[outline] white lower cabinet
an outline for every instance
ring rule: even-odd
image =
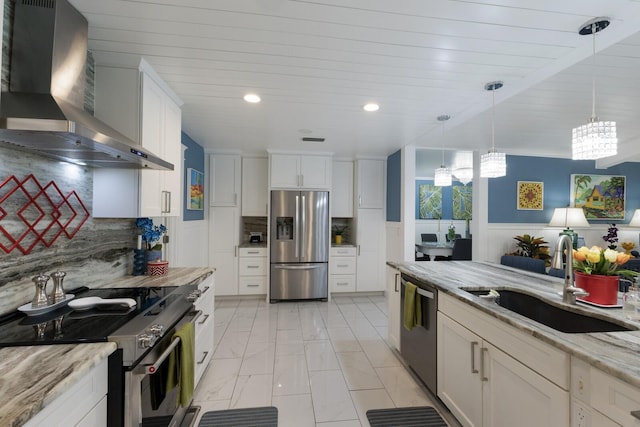
[[[267,274],[268,270],[267,259],[267,248],[240,248],[239,253],[239,281],[238,294],[243,295],[267,294]]]
[[[604,418],[612,426],[618,425],[628,427],[640,427],[640,390],[624,382],[593,367],[590,367],[590,404],[593,409],[592,414],[592,426],[600,426],[601,424],[594,424],[594,418]]]
[[[361,292],[384,291],[385,287],[384,272],[385,224],[384,209],[358,209],[357,214],[357,270],[356,291]]]
[[[441,310],[438,314],[438,395],[463,426],[567,426],[570,422],[570,409],[567,373],[569,369],[568,356],[547,345],[532,338],[522,336],[520,332],[440,292],[439,301]],[[542,352],[552,359],[549,365],[564,364],[564,372],[556,375],[555,368],[543,372],[553,378],[547,378],[535,370],[538,366],[525,365],[514,357],[511,345],[506,342],[526,347],[519,350],[531,353]],[[540,359],[539,364],[543,368],[547,363]],[[448,314],[446,308],[453,308]],[[501,349],[497,346],[501,344],[505,344]]]
[[[213,355],[214,332],[214,319],[215,287],[214,276],[213,274],[198,285],[201,295],[195,304],[195,309],[202,312],[195,324],[194,374],[195,378],[194,386],[197,387]]]
[[[330,252],[329,268],[330,276],[329,280],[331,292],[356,292],[356,247],[331,247]]]
[[[240,237],[239,222],[239,208],[235,207],[211,207],[209,215],[209,228],[210,232],[209,241],[209,266],[216,269],[216,280],[215,295],[238,295],[238,253]]]
[[[107,421],[106,401],[108,378],[108,368],[107,359],[105,359],[92,369],[80,380],[64,393],[50,403],[46,407],[27,422],[25,427],[74,426],[107,427]]]
[[[386,281],[387,285],[386,293],[387,297],[388,323],[388,341],[396,350],[400,351],[400,328],[403,327],[400,317],[401,313],[401,292],[400,294],[401,278],[400,271],[388,266],[386,267],[387,279]]]

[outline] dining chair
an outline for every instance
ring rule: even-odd
[[[452,251],[451,260],[472,260],[472,239],[456,238],[454,242]]]
[[[421,233],[421,241],[424,242],[436,242],[438,241],[437,234],[433,233]]]
[[[454,236],[454,240],[460,239],[461,238],[461,234],[455,234]],[[445,236],[446,237],[446,241],[449,242],[451,241],[447,233]]]

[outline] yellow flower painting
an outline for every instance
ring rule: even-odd
[[[521,181],[517,181],[517,210],[543,210],[543,190],[544,182]]]

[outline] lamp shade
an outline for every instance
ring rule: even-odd
[[[562,227],[566,228],[575,227],[588,227],[590,226],[585,216],[582,208],[556,208],[548,225],[554,227]]]
[[[628,226],[633,227],[640,227],[640,209],[636,209],[633,216],[630,221],[628,225]]]

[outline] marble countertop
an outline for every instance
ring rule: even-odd
[[[14,427],[22,426],[30,419],[82,378],[93,368],[110,355],[116,348],[116,344],[109,342],[102,343],[15,347],[0,348],[0,425]]]
[[[239,245],[239,248],[267,248],[267,242],[265,241],[261,241],[263,242],[255,243],[244,242]]]
[[[22,425],[67,390],[88,372],[116,349],[116,344],[109,342],[100,343],[51,345],[0,348],[0,426],[18,427]],[[126,276],[110,282],[102,284],[98,287],[160,287],[193,284],[199,284],[216,270],[211,268],[170,268],[166,276]]]
[[[436,286],[440,291],[450,295],[476,308],[572,355],[581,359],[595,367],[640,389],[640,330],[627,332],[568,333],[560,332],[497,305],[474,296],[460,289],[461,287],[472,288],[515,289],[550,300],[554,305],[567,306],[562,301],[561,293],[564,279],[529,272],[491,263],[460,261],[444,262],[402,263],[388,262],[388,264],[415,279]],[[640,320],[629,320],[624,317],[620,308],[598,308],[579,303],[575,306],[569,306],[570,310],[605,319],[610,318],[616,319],[616,323],[625,323],[632,327],[640,328]]]

